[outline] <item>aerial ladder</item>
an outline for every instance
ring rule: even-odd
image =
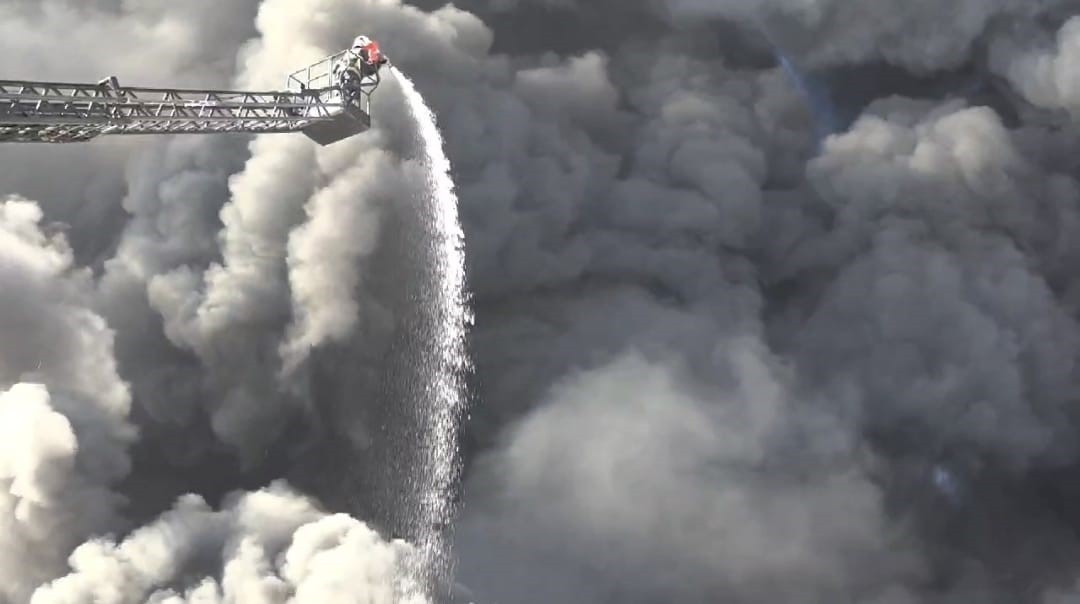
[[[379,72],[361,74],[349,68],[350,60],[356,56],[346,49],[288,75],[285,90],[264,92],[123,87],[114,76],[93,84],[59,83],[0,80],[0,143],[65,143],[84,142],[106,135],[248,133],[277,133],[300,132],[321,145],[327,145],[366,131],[371,127],[371,96],[379,83]]]

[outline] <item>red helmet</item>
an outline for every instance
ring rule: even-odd
[[[382,58],[381,51],[377,42],[372,41],[366,46],[367,54],[367,60],[371,63],[379,63]]]

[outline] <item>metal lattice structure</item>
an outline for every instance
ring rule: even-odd
[[[0,142],[29,142],[66,143],[87,141],[102,135],[128,134],[277,133],[302,132],[324,145],[370,128],[370,95],[378,84],[378,74],[360,80],[357,93],[350,96],[344,94],[337,78],[346,58],[343,51],[288,76],[288,91],[259,92],[120,87],[115,77],[95,84],[56,83],[0,80]]]

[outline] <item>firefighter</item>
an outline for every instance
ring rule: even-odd
[[[381,52],[378,43],[363,35],[360,35],[354,41],[351,50],[355,57],[351,63],[350,67],[355,65],[361,78],[363,78],[377,74],[382,65],[387,64],[387,59]]]
[[[361,35],[356,38],[348,52],[347,61],[341,74],[341,88],[346,97],[351,100],[357,99],[362,93],[363,83],[366,79],[374,77],[377,85],[379,69],[388,62],[387,58],[382,54],[378,44],[366,36]]]

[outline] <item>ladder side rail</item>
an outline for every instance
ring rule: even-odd
[[[314,95],[290,95],[276,94],[274,99],[247,94],[245,98],[238,101],[226,100],[219,101],[178,102],[170,100],[156,101],[135,101],[111,98],[85,102],[73,97],[51,98],[44,96],[10,99],[0,96],[0,115],[7,114],[11,117],[31,117],[31,114],[43,117],[57,117],[66,116],[92,118],[133,119],[173,119],[177,118],[198,119],[264,119],[293,117],[289,112],[302,111],[304,116],[319,115],[328,116],[333,111],[343,109],[344,103],[326,100]],[[8,101],[6,108],[3,101]]]
[[[349,98],[337,80],[341,60],[349,51],[341,51],[289,76],[287,91],[238,91],[234,90],[121,87],[114,78],[93,84],[0,80],[0,141],[51,142],[75,142],[88,140],[104,134],[235,133],[299,132],[318,122],[340,119],[341,115],[358,109],[370,116],[371,94],[378,85],[378,75],[365,77],[360,83],[358,94]]]

